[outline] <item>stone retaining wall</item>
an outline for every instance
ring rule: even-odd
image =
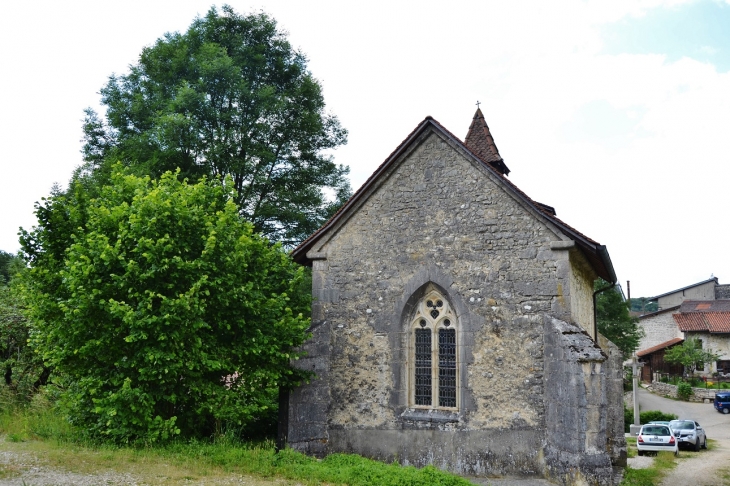
[[[690,402],[709,403],[714,401],[715,394],[717,390],[713,389],[697,388],[692,387],[692,394],[689,398]],[[661,395],[665,395],[673,398],[677,398],[677,386],[660,382],[653,382],[646,388],[655,393]]]

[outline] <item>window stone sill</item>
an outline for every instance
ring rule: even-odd
[[[442,423],[458,423],[460,419],[459,413],[450,411],[442,410],[412,409],[410,408],[404,411],[401,415],[401,419],[405,420],[419,422]]]

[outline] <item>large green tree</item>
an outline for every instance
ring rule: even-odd
[[[25,307],[20,290],[18,275],[25,270],[24,261],[19,257],[11,253],[0,251],[0,370],[3,376],[3,383],[15,392],[18,398],[29,398],[35,390],[46,383],[50,374],[50,370],[43,366],[42,359],[27,345],[31,330],[31,324],[25,314]]]
[[[156,176],[179,167],[183,176],[196,180],[204,176],[230,176],[241,213],[254,224],[255,230],[273,240],[295,245],[315,230],[351,195],[346,168],[333,163],[328,151],[346,142],[346,133],[335,116],[326,113],[321,85],[308,70],[306,57],[290,45],[284,32],[277,28],[275,20],[263,13],[240,15],[225,5],[220,13],[213,7],[205,17],[196,19],[185,33],[169,33],[145,49],[127,74],[112,77],[100,91],[106,112],[103,117],[88,108],[84,125],[85,143],[83,150],[87,164],[77,175],[105,183],[114,162],[121,161],[138,174]]]
[[[16,255],[0,250],[0,285],[8,284],[15,274],[22,270],[23,266],[22,259]]]
[[[644,331],[638,326],[638,318],[631,316],[629,312],[629,303],[624,298],[621,292],[615,286],[596,295],[596,316],[598,331],[620,348],[625,358],[630,357],[636,350]],[[594,285],[595,290],[605,289],[611,284],[599,278]]]
[[[209,434],[220,427],[252,428],[275,412],[278,387],[290,387],[304,376],[289,365],[308,328],[309,298],[304,270],[293,263],[283,248],[258,235],[239,214],[230,178],[189,184],[168,171],[157,180],[127,174],[116,167],[96,198],[88,199],[78,184],[37,204],[38,226],[20,239],[31,269],[22,276],[27,304],[35,323],[30,342],[66,382],[65,398],[73,421],[91,433],[121,441],[154,441],[176,436]]]

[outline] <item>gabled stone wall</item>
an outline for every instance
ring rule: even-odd
[[[592,278],[584,268],[575,270],[571,264],[572,243],[540,219],[539,215],[500,185],[497,178],[457,147],[432,132],[426,132],[418,143],[397,162],[348,219],[326,233],[308,255],[313,261],[313,339],[303,347],[309,354],[297,364],[318,374],[315,380],[291,393],[289,443],[296,449],[319,455],[334,452],[354,452],[375,458],[420,466],[431,464],[465,475],[543,475],[551,473],[544,455],[548,449],[565,469],[573,463],[557,459],[564,449],[547,436],[546,410],[559,406],[589,426],[584,435],[572,438],[567,447],[581,465],[597,464],[600,469],[591,474],[579,469],[594,484],[607,484],[604,468],[612,462],[606,450],[605,375],[601,351],[586,362],[597,364],[597,368],[576,362],[570,369],[570,381],[552,382],[545,372],[547,316],[570,324],[574,299],[580,298],[580,326],[590,327],[585,281]],[[425,410],[414,407],[410,400],[409,364],[412,342],[410,327],[414,306],[429,288],[439,289],[456,314],[459,385],[457,410]],[[552,393],[559,388],[572,397],[567,406],[563,395]],[[560,481],[573,481],[561,468]]]

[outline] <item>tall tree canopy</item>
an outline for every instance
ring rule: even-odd
[[[350,194],[346,168],[335,164],[325,151],[346,143],[347,132],[335,117],[326,113],[321,86],[308,70],[306,57],[290,45],[284,32],[278,29],[275,20],[264,14],[238,15],[230,6],[223,6],[221,14],[213,7],[205,17],[196,19],[186,33],[169,33],[142,51],[138,63],[131,66],[128,74],[111,77],[101,91],[106,113],[103,117],[88,108],[84,126],[85,144],[83,150],[87,163],[79,175],[102,181],[108,180],[111,164],[121,161],[139,175],[157,177],[166,171],[180,168],[183,176],[193,180],[206,176],[230,176],[237,194],[236,201],[242,214],[254,224],[255,231],[286,244],[295,244],[316,230]]]
[[[175,436],[208,434],[220,426],[247,428],[270,418],[275,410],[278,386],[290,387],[304,376],[289,364],[306,335],[310,300],[303,268],[293,263],[282,247],[254,233],[252,225],[240,216],[230,181],[204,179],[192,186],[168,171],[157,180],[123,173],[118,164],[97,197],[90,200],[76,182],[64,193],[58,192],[37,205],[38,226],[20,238],[30,269],[22,275],[24,294],[35,328],[31,336],[31,343],[67,383],[65,395],[71,419],[90,433],[122,441],[155,441]]]
[[[632,317],[629,312],[629,304],[617,288],[613,287],[596,295],[596,315],[598,331],[620,348],[625,358],[629,357],[636,351],[644,331],[638,325],[638,318]],[[595,290],[603,289],[611,284],[599,278],[594,285]]]

